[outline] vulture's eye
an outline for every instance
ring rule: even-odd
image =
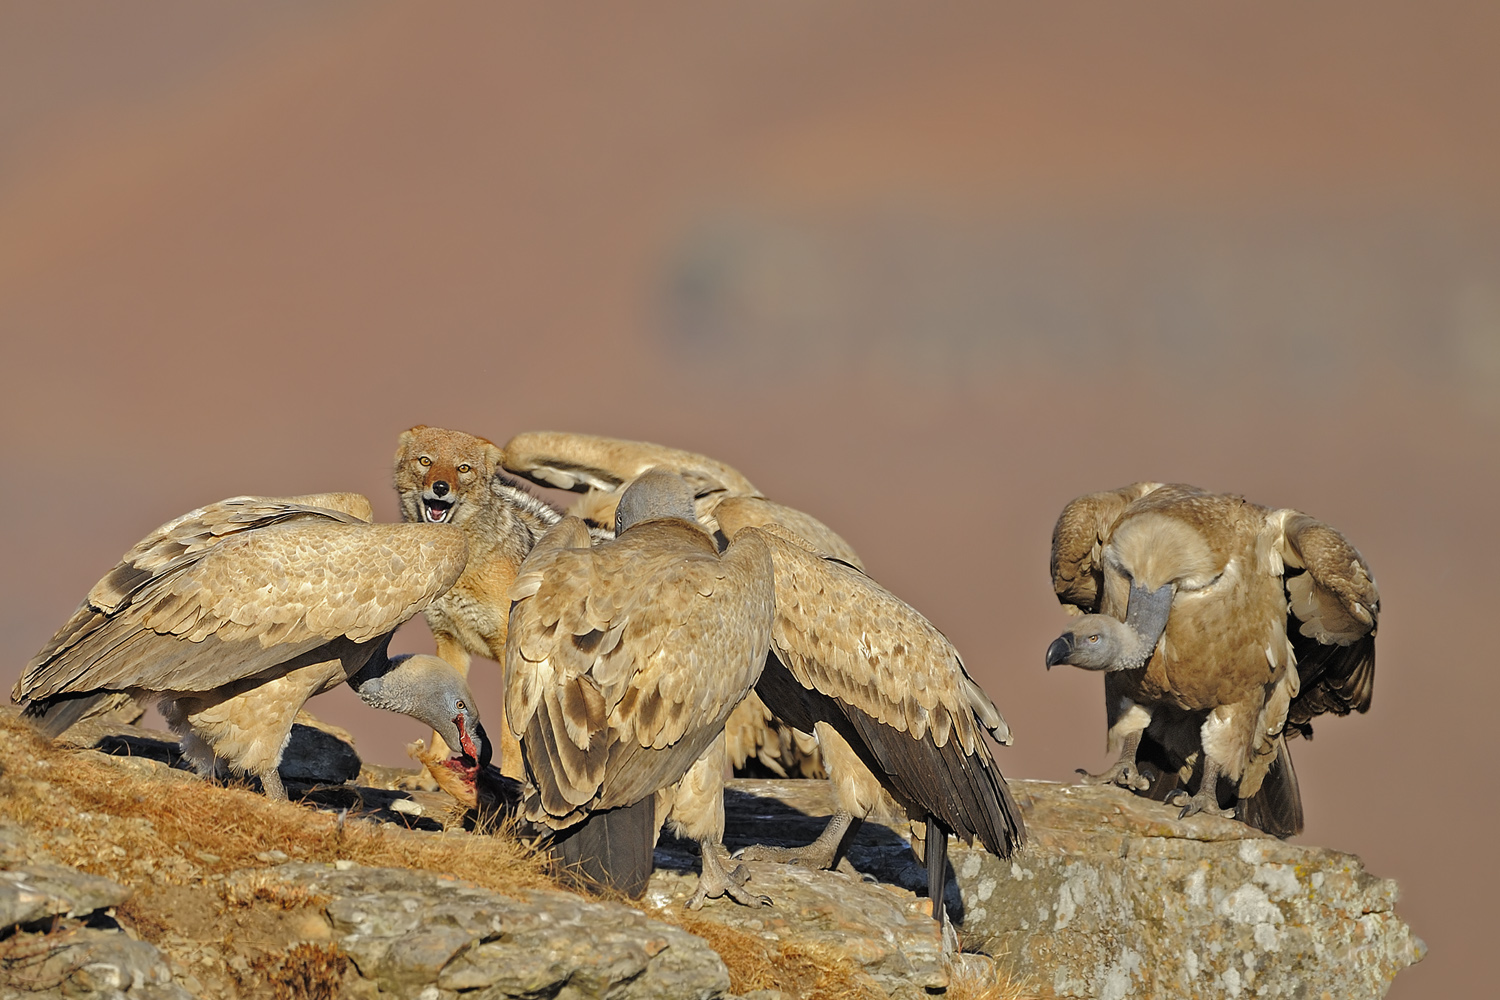
[[[1093,634],[1087,637],[1087,641],[1090,643],[1097,643],[1101,637],[1097,634]]]
[[[460,699],[457,701],[456,706],[459,711],[464,711],[466,708],[464,701]]]
[[[466,463],[457,466],[457,471],[461,474],[468,474],[471,470],[471,466]]]
[[[420,465],[426,467],[431,465],[431,459],[425,456],[423,456],[418,459]]]

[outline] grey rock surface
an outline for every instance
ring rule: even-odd
[[[998,956],[1014,977],[1047,995],[1111,999],[1139,996],[1208,997],[1383,997],[1397,972],[1423,958],[1425,946],[1395,912],[1397,885],[1368,874],[1357,857],[1334,850],[1279,841],[1239,822],[1211,817],[1177,818],[1177,810],[1112,788],[1017,780],[1010,784],[1024,811],[1031,843],[1008,862],[955,842],[949,850],[955,874],[946,899],[959,924],[963,948]],[[740,829],[778,830],[778,843],[803,842],[820,827],[776,810],[813,816],[830,812],[825,792],[813,782],[734,781],[728,808],[743,814]],[[866,824],[847,853],[854,868],[890,884],[918,890],[926,880],[903,841],[904,823]]]
[[[130,890],[110,880],[65,866],[48,864],[34,864],[0,870],[0,928],[18,924],[27,924],[55,916],[85,916],[95,911],[117,906],[130,896]]]
[[[461,991],[476,1000],[563,995],[580,998],[706,1000],[729,990],[728,972],[719,956],[701,939],[621,904],[593,902],[562,891],[532,891],[515,900],[452,878],[401,869],[351,867],[344,869],[318,864],[287,864],[253,876],[263,880],[267,874],[330,898],[324,910],[334,939],[352,960],[360,976],[391,997],[447,996]]]

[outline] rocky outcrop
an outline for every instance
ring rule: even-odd
[[[190,995],[174,984],[165,957],[151,944],[129,938],[106,914],[130,897],[130,890],[110,880],[61,865],[25,860],[21,829],[5,826],[0,827],[0,999],[67,997],[76,1000],[125,998],[129,1000],[190,1000]]]
[[[1209,997],[1382,997],[1398,971],[1421,959],[1426,947],[1396,914],[1397,884],[1368,874],[1357,857],[1336,851],[1280,841],[1235,821],[1208,817],[1177,818],[1177,811],[1115,788],[1021,780],[1010,783],[1024,811],[1031,843],[1009,861],[956,844],[947,904],[957,916],[963,947],[997,956],[1015,978],[1047,996],[1114,999],[1138,996]],[[806,842],[822,824],[800,819],[829,812],[824,790],[809,782],[739,781],[730,797],[731,831],[759,830],[777,843]],[[902,839],[903,823],[867,824],[847,851],[854,869],[889,885],[920,889],[926,878]],[[767,877],[759,864],[751,866],[756,880]],[[743,914],[724,917],[744,926]]]
[[[915,1000],[951,986],[957,969],[1013,987],[999,996],[1379,997],[1399,971],[1426,950],[1395,912],[1396,884],[1369,875],[1352,855],[1273,839],[1238,823],[1204,816],[1179,821],[1176,811],[1117,789],[1013,780],[1031,834],[1028,846],[1008,861],[956,844],[946,905],[955,916],[956,944],[992,959],[955,955],[930,916],[925,871],[909,853],[903,822],[865,823],[852,839],[839,872],[817,872],[766,863],[749,863],[750,888],[774,899],[774,906],[753,909],[714,899],[688,924],[714,942],[759,940],[771,965],[790,953],[830,956],[857,992]],[[185,914],[150,943],[128,938],[110,916],[130,892],[113,881],[57,864],[37,839],[0,825],[0,1000],[20,995],[132,998],[223,994],[201,970],[231,964],[238,983],[267,982],[291,968],[337,992],[294,994],[437,999],[540,997],[726,997],[731,976],[707,941],[673,925],[697,880],[694,846],[663,837],[647,896],[638,908],[555,890],[526,890],[513,898],[451,878],[413,870],[298,862],[269,847],[258,856],[266,867],[229,874],[188,873],[172,888],[136,883],[141,894]],[[735,780],[726,792],[727,844],[804,844],[815,838],[831,808],[823,782]],[[406,828],[435,827],[447,800],[437,793],[334,784],[348,763],[328,774],[308,802]],[[141,756],[113,759],[122,781],[191,781],[152,734],[128,729],[91,744]],[[235,906],[259,893],[289,911],[264,923],[254,944],[242,936]],[[200,905],[209,916],[228,905],[220,931],[196,935],[185,909]],[[97,838],[110,830],[79,818],[74,826]],[[338,750],[303,758],[336,761]]]

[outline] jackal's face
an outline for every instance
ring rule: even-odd
[[[461,524],[480,511],[491,498],[490,485],[501,459],[501,449],[487,440],[462,432],[418,425],[400,435],[394,466],[394,482],[400,498],[403,519],[407,521]]]

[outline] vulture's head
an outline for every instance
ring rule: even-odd
[[[468,778],[489,762],[492,752],[473,696],[464,678],[447,662],[435,656],[416,654],[392,657],[390,669],[359,684],[357,691],[362,699],[376,707],[403,713],[429,725],[456,755],[444,763]]]
[[[614,533],[618,537],[635,524],[649,520],[675,517],[696,524],[693,489],[682,476],[660,467],[647,470],[634,480],[621,494],[615,513]]]
[[[1089,670],[1119,670],[1139,666],[1138,651],[1143,639],[1123,622],[1105,615],[1093,614],[1074,619],[1071,627],[1049,645],[1045,661],[1048,668],[1065,664]]]

